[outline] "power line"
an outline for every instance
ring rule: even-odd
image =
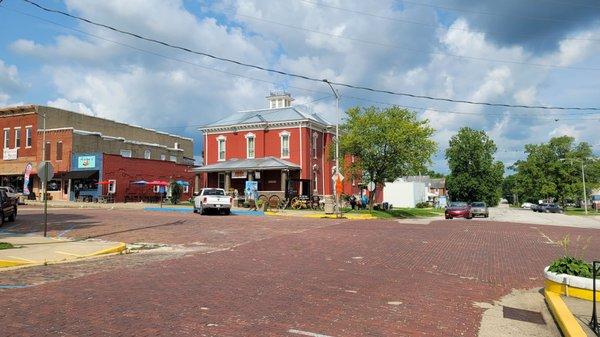
[[[390,44],[345,36],[340,34],[335,34],[321,31],[309,28],[291,25],[288,24],[251,16],[243,14],[235,13],[235,15],[249,19],[297,30],[305,31],[326,36],[367,44],[390,48],[403,50],[421,54],[434,55],[448,56],[456,58],[488,62],[489,62],[524,65],[547,68],[567,69],[578,70],[590,70],[599,71],[600,68],[588,67],[564,66],[556,65],[552,64],[536,63],[522,61],[504,60],[455,54],[440,52],[430,52],[425,50]]]
[[[180,59],[169,56],[121,42],[102,37],[79,29],[67,26],[60,23],[14,9],[1,5],[0,7],[17,13],[26,16],[69,30],[73,31],[79,34],[91,37],[99,40],[108,42],[140,52],[169,60],[174,61],[208,70],[222,73],[233,76],[270,84],[278,85],[277,82],[270,81],[240,74],[206,66],[198,63]],[[467,115],[482,115],[477,112],[464,112],[449,110],[444,110],[431,107],[421,107],[387,102],[349,95],[343,96],[355,100],[391,106],[399,106],[404,108],[427,111],[427,110],[452,114]],[[330,97],[329,93],[323,91],[288,85],[288,87],[314,93],[325,94],[326,96],[320,99],[309,102],[307,104]],[[486,112],[485,115],[498,116],[503,116],[507,113],[514,114],[529,114],[525,111],[513,111],[506,112]],[[560,113],[560,117],[567,116],[571,116],[575,113],[577,116],[586,115],[594,115],[599,112],[565,112]],[[557,118],[552,116],[537,116],[540,117],[546,117]],[[196,79],[194,76],[189,77]]]
[[[371,88],[366,86],[349,84],[341,82],[330,81],[326,79],[319,79],[305,75],[298,74],[256,65],[215,55],[205,52],[196,51],[189,48],[172,44],[126,31],[104,24],[95,22],[66,12],[45,7],[30,0],[22,0],[47,12],[56,13],[97,26],[101,27],[139,39],[194,54],[208,57],[217,60],[263,71],[320,83],[328,83],[342,87],[379,93],[383,93],[398,96],[402,96],[414,98],[448,102],[487,106],[517,108],[552,110],[583,110],[600,111],[600,107],[572,107],[552,106],[530,105],[517,105],[502,103],[478,102],[474,101],[446,98],[387,90]]]
[[[350,13],[396,22],[429,27],[435,29],[441,28],[436,24],[432,24],[424,22],[395,17],[385,16],[377,14],[330,5],[322,2],[323,1],[301,0],[297,0],[299,1],[321,7],[333,9]],[[479,31],[453,27],[445,27],[446,30],[459,31],[479,34],[492,35],[498,35],[502,33],[492,31]],[[572,40],[593,41],[600,42],[600,39],[588,38],[583,38],[565,37],[560,40]],[[513,35],[539,38],[539,35],[535,34],[527,34],[519,33]]]

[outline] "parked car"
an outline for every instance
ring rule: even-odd
[[[480,217],[488,218],[489,216],[489,211],[487,205],[483,202],[473,202],[471,205],[471,213],[473,217],[482,216]]]
[[[534,204],[527,202],[523,203],[521,206],[521,208],[526,209],[532,209],[532,206],[534,206]]]
[[[16,192],[13,187],[9,186],[0,186],[0,190],[4,190],[9,197],[13,198],[18,199],[19,195],[20,194]]]
[[[543,212],[543,208],[547,206],[549,204],[545,203],[542,203],[538,204],[534,204],[531,206],[531,210],[535,212]]]
[[[471,212],[471,207],[465,202],[451,202],[445,211],[445,218],[448,219],[452,219],[456,217],[460,217],[468,219],[472,219],[473,216]]]
[[[4,224],[5,220],[11,221],[15,221],[17,214],[17,199],[8,195],[6,191],[0,188],[0,226]]]
[[[543,204],[545,205],[539,210],[539,212],[550,213],[563,213],[563,209],[557,204],[551,203],[547,204]]]
[[[596,195],[592,195],[590,199],[591,199],[592,207],[592,208],[596,210],[600,210],[600,194]]]
[[[194,199],[194,213],[206,214],[206,212],[211,210],[228,215],[231,213],[231,208],[233,201],[233,197],[227,196],[224,189],[216,188],[204,188]]]

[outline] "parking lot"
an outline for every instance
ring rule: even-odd
[[[347,220],[238,216],[227,217],[121,210],[51,209],[50,234],[54,236],[159,244],[164,246],[128,254],[62,264],[0,271],[1,313],[0,323],[6,335],[32,336],[53,335],[121,335],[136,336],[159,335],[220,336],[297,336],[307,333],[317,336],[477,336],[486,302],[490,305],[517,289],[533,289],[543,286],[541,270],[563,250],[555,243],[565,235],[592,237],[592,245],[583,253],[589,258],[600,256],[600,233],[597,229],[498,222],[494,212],[489,220],[444,220],[416,223],[393,220]],[[3,231],[29,233],[40,231],[41,210],[23,208],[16,223],[3,227]],[[506,214],[529,216],[530,211],[508,210]]]

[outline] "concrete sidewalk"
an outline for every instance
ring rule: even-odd
[[[85,257],[122,252],[126,247],[124,243],[92,240],[76,241],[71,240],[46,237],[11,234],[2,234],[0,237],[0,242],[7,242],[12,244],[15,248],[0,250],[0,268],[49,263],[54,263],[63,262]]]

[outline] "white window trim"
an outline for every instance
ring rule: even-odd
[[[247,159],[254,159],[256,155],[256,137],[254,133],[248,133],[245,135],[246,141]],[[249,144],[250,146],[249,139],[252,139],[254,148],[253,147],[253,152],[254,152],[251,157],[250,152]]]
[[[165,154],[161,154],[160,156],[160,160],[165,161],[166,161],[166,155]]]
[[[115,194],[116,192],[116,180],[108,180],[109,184],[108,185],[108,194]]]
[[[25,127],[26,132],[25,133],[25,148],[31,148],[32,146],[33,140],[32,125],[29,125]],[[29,144],[26,143],[30,140],[28,139],[31,139],[31,143]]]
[[[312,147],[313,155],[313,159],[317,159],[318,157],[318,145],[317,147],[318,134],[317,132],[313,132],[312,139],[313,140]]]
[[[283,131],[279,133],[280,139],[280,158],[285,159],[289,159],[290,157],[290,143],[291,137],[290,132],[286,131]],[[283,141],[284,136],[287,136],[287,156],[284,156],[283,153],[284,152]]]
[[[3,148],[9,148],[10,138],[10,128],[4,128],[3,131],[3,137],[4,135],[3,142]]]
[[[225,136],[221,135],[218,137],[217,138],[217,160],[220,161],[226,161],[227,156],[226,152],[227,152],[226,148],[227,146],[226,145],[227,141]],[[221,158],[221,155],[220,142],[223,141],[223,158]]]
[[[125,158],[131,158],[133,155],[133,151],[129,149],[121,149],[120,151],[120,155]],[[124,151],[126,154],[128,151],[129,155],[129,156],[124,155]]]
[[[151,159],[151,150],[147,149],[144,152],[144,159]]]
[[[14,148],[19,149],[21,148],[21,144],[18,145],[20,146],[17,146],[17,139],[19,140],[19,144],[21,142],[22,138],[22,131],[20,126],[14,128]],[[17,132],[19,135],[19,137],[17,137]]]
[[[189,193],[189,185],[183,185],[183,193],[187,193],[185,194]]]

